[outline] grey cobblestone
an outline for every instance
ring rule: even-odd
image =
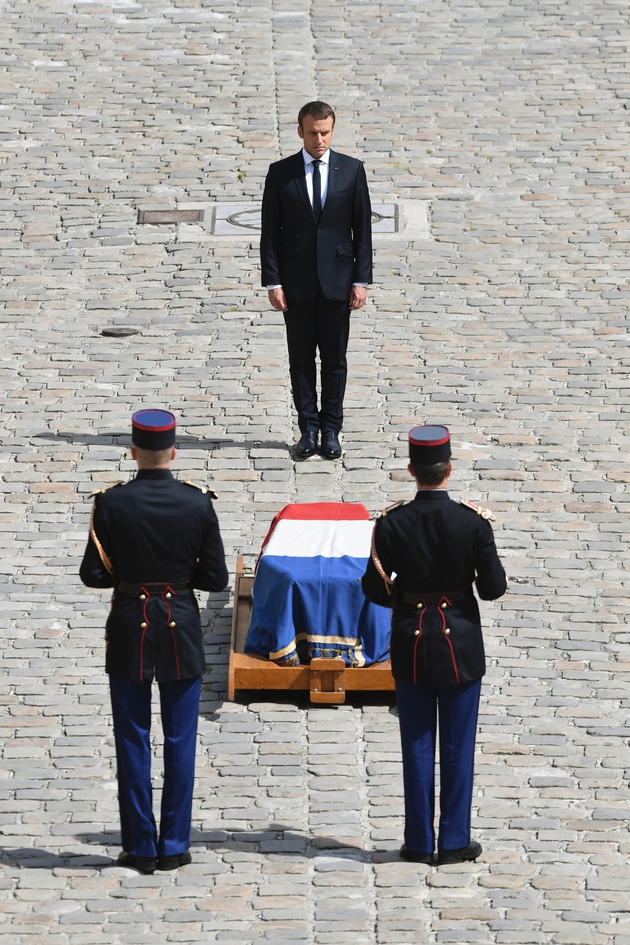
[[[146,2],[20,0],[1,4],[0,277],[2,456],[0,463],[2,781],[0,785],[0,945],[143,945],[206,942],[397,945],[409,942],[627,945],[628,782],[628,489],[628,151],[627,12],[623,4],[578,0],[571,4],[448,2],[431,3],[261,0]],[[405,434],[414,420],[448,423],[457,445],[453,490],[495,510],[497,539],[513,582],[506,598],[484,608],[489,669],[483,690],[472,828],[485,849],[478,864],[436,869],[401,862],[402,794],[396,716],[385,706],[317,710],[266,701],[243,706],[224,702],[231,613],[230,595],[201,595],[209,669],[204,681],[194,810],[193,863],[178,873],[144,877],[111,865],[119,844],[112,731],[103,666],[103,626],[108,595],[84,592],[75,577],[86,534],[91,490],[129,475],[129,413],[153,400],[173,406],[181,418],[180,474],[213,483],[231,568],[240,553],[252,564],[274,513],[287,501],[359,500],[374,511],[408,495]],[[138,226],[137,210],[258,203],[268,162],[297,148],[293,121],[300,103],[318,95],[338,109],[337,146],[364,158],[374,200],[397,203],[406,229],[376,236],[376,283],[368,309],[352,320],[343,461],[294,464],[287,446],[294,440],[282,322],[259,287],[255,235],[214,236],[209,225]],[[100,335],[111,324],[136,326],[138,334],[122,340]],[[157,724],[153,743],[159,776],[161,739]]]

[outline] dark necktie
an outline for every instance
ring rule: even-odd
[[[317,223],[319,223],[321,218],[322,212],[321,189],[321,180],[320,167],[321,161],[318,159],[312,162],[313,168],[313,210]]]

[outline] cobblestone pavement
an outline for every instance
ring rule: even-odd
[[[629,591],[628,500],[630,231],[628,5],[614,0],[211,0],[4,0],[1,5],[0,272],[3,447],[0,488],[3,778],[0,797],[0,945],[128,945],[223,942],[315,945],[494,942],[629,945]],[[402,835],[400,763],[395,715],[387,704],[323,709],[267,701],[243,705],[224,702],[231,604],[228,594],[203,598],[209,660],[200,727],[192,865],[176,873],[143,877],[111,864],[119,849],[112,737],[102,647],[107,598],[77,583],[93,488],[127,476],[130,410],[149,403],[171,405],[181,419],[180,475],[214,483],[231,566],[240,552],[251,562],[272,516],[285,502],[330,498],[364,502],[372,511],[408,495],[405,434],[412,421],[446,422],[457,444],[453,494],[473,496],[497,513],[496,535],[514,583],[504,600],[484,607],[490,665],[483,690],[473,824],[485,852],[478,864],[430,869],[397,860]],[[295,437],[281,320],[259,288],[256,234],[212,235],[215,204],[257,204],[268,162],[296,149],[296,107],[315,94],[338,108],[337,146],[365,159],[374,200],[404,202],[408,220],[426,218],[430,228],[377,237],[377,285],[367,310],[353,318],[344,460],[294,463],[288,447]],[[204,222],[174,226],[138,225],[138,209],[205,208]],[[101,336],[112,325],[138,328],[128,339]]]

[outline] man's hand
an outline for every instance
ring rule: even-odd
[[[353,286],[351,292],[349,303],[349,307],[351,311],[361,309],[365,303],[367,296],[367,288],[360,286]]]
[[[273,308],[279,311],[287,311],[288,307],[284,291],[282,287],[268,290],[268,298]]]

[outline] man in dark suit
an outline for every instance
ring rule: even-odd
[[[106,626],[106,671],[109,675],[115,738],[123,852],[117,862],[145,873],[176,868],[191,862],[189,849],[197,725],[202,673],[205,667],[203,639],[198,606],[193,588],[218,592],[227,585],[228,577],[217,519],[212,504],[213,493],[192,483],[179,481],[173,477],[169,467],[175,456],[175,418],[169,411],[141,410],[132,416],[132,455],[139,467],[136,477],[126,484],[118,483],[96,494],[90,525],[90,535],[80,571],[81,580],[89,587],[114,588],[111,609]],[[153,814],[151,786],[151,686],[154,676],[159,686],[164,745],[164,776],[159,839]]]
[[[285,315],[292,389],[301,435],[295,453],[303,459],[316,453],[321,430],[321,454],[330,460],[341,456],[339,437],[343,420],[343,403],[347,372],[346,352],[349,334],[350,311],[363,308],[368,286],[372,279],[371,207],[364,167],[359,160],[330,150],[335,121],[334,110],[324,102],[310,102],[298,112],[298,134],[304,146],[297,154],[270,165],[263,194],[261,248],[262,284],[267,287],[271,304]],[[321,405],[318,411],[315,356],[318,348],[321,362]]]
[[[439,711],[440,767],[440,815],[437,864],[475,860],[483,852],[480,844],[470,839],[474,752],[481,679],[486,670],[479,609],[471,587],[474,583],[481,600],[499,599],[506,591],[506,575],[498,557],[488,511],[462,500],[458,503],[449,498],[446,488],[451,471],[450,433],[444,426],[415,427],[410,434],[410,471],[419,487],[414,501],[386,511],[376,523],[371,557],[361,584],[369,600],[393,608],[391,647],[392,672],[395,678],[402,748],[405,804],[405,842],[399,852],[404,859],[426,863],[434,863],[434,776],[437,716]]]

